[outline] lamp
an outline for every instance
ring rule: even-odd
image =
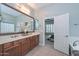
[[[26,7],[22,4],[17,3],[16,6],[19,10],[27,14],[30,14],[30,9],[27,7]]]

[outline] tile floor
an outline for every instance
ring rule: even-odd
[[[27,54],[25,55],[28,56],[68,56],[58,51],[53,48],[53,45],[47,44],[44,46],[38,46],[36,47]]]

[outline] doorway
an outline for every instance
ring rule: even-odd
[[[54,34],[53,30],[54,18],[50,18],[52,19],[45,19],[45,45],[49,45],[53,47],[54,47]]]

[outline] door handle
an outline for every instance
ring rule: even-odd
[[[68,35],[64,36],[67,37],[68,37]]]

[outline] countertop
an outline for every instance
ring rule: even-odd
[[[19,40],[21,39],[30,37],[35,35],[39,35],[41,33],[35,32],[31,33],[26,34],[28,35],[16,34],[17,37],[13,37],[12,39],[12,35],[0,36],[0,44],[4,44],[5,43],[14,41]]]

